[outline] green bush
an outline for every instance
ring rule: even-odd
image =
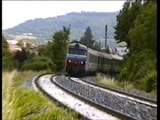
[[[46,57],[42,57],[36,56],[34,57],[30,60],[26,61],[22,67],[21,70],[31,70],[38,71],[45,70],[54,71],[55,69],[55,65],[52,61],[52,60]]]
[[[155,71],[152,71],[148,72],[145,76],[135,83],[135,86],[142,90],[145,90],[147,92],[157,91],[157,71],[153,70]]]
[[[12,71],[14,68],[13,64],[12,59],[11,57],[3,56],[2,61],[2,70],[5,71]]]
[[[132,53],[132,55],[126,59],[125,65],[123,67],[120,73],[118,80],[121,81],[126,81],[134,84],[134,86],[138,89],[139,89],[143,90],[147,92],[151,92],[152,90],[156,90],[156,77],[157,75],[156,70],[157,60],[154,53],[150,50],[146,49],[142,51],[141,51],[138,53]]]
[[[146,90],[145,88],[146,92],[151,92],[152,90],[156,90],[157,86],[157,72],[155,71],[154,71],[147,73],[147,75],[145,76],[146,84]]]

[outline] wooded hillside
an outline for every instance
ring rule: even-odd
[[[31,33],[36,34],[39,40],[43,41],[48,40],[52,40],[52,35],[63,28],[63,26],[69,26],[71,27],[71,31],[70,38],[73,39],[77,39],[79,40],[82,36],[87,27],[90,26],[92,30],[94,38],[96,41],[100,40],[101,36],[103,39],[105,35],[105,25],[108,25],[108,36],[109,38],[113,38],[114,37],[114,33],[115,31],[113,27],[116,25],[116,14],[117,16],[118,12],[112,12],[108,13],[104,12],[84,12],[78,13],[74,12],[72,13],[68,13],[68,14],[55,17],[46,18],[46,19],[39,18],[31,20],[29,20],[14,27],[6,30],[4,30],[4,33],[10,34],[14,34]]]

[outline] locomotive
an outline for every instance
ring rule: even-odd
[[[101,52],[91,49],[79,42],[73,42],[68,45],[68,47],[67,52],[65,65],[66,71],[67,73],[71,75],[78,74],[83,74],[97,72],[104,72],[115,73],[120,72],[120,69],[123,61],[123,57],[122,57],[115,55],[109,54],[102,52]]]

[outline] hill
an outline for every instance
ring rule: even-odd
[[[90,26],[91,29],[95,40],[98,41],[100,41],[100,39],[103,39],[105,35],[105,25],[109,26],[108,27],[108,31],[107,32],[108,38],[113,38],[114,36],[114,31],[115,31],[113,27],[116,25],[116,15],[118,15],[118,12],[108,12],[110,13],[102,12],[81,12],[79,13],[75,12],[71,12],[73,13],[68,13],[68,14],[55,17],[45,18],[46,19],[40,18],[38,18],[26,21],[12,28],[7,29],[3,31],[6,34],[20,35],[25,33],[29,33],[37,37],[39,41],[40,42],[44,42],[52,39],[53,34],[58,31],[61,30],[62,30],[63,26],[67,26],[65,27],[71,26],[71,34],[70,36],[71,40],[75,39],[79,40],[82,36],[87,27]]]

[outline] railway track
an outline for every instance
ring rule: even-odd
[[[145,120],[156,120],[157,114],[157,104],[153,101],[138,97],[137,98],[134,94],[133,96],[129,94],[123,93],[116,90],[114,92],[113,88],[112,90],[104,88],[101,86],[91,83],[88,82],[84,80],[76,78],[70,78],[63,75],[58,75],[56,76],[50,76],[50,81],[59,88],[73,96],[78,99],[90,105],[95,107],[104,112],[112,115],[121,119],[132,120],[137,120],[141,119]],[[37,77],[35,81],[37,87],[46,94],[50,97],[50,96],[44,89],[43,90],[39,84],[39,78],[44,76],[45,75],[41,75]]]
[[[156,99],[152,98],[154,99],[148,98],[147,97],[149,96],[136,95],[132,93],[133,94],[124,91],[122,90],[115,89],[108,87],[107,87],[103,85],[101,85],[91,81],[83,79],[84,78],[79,78],[80,80],[84,82],[92,85],[95,86],[108,90],[122,94],[126,96],[134,98],[135,101],[136,99],[138,103],[139,100],[139,102],[143,102],[142,101],[146,103],[149,102],[147,103],[151,104],[149,103],[154,104],[155,107],[157,107],[157,103]]]
[[[100,110],[97,109],[89,105],[88,105],[81,101],[77,99],[76,99],[70,95],[67,95],[66,92],[62,91],[61,89],[51,82],[50,77],[51,79],[51,75],[39,75],[41,76],[36,76],[38,77],[34,79],[33,82],[35,85],[36,89],[40,90],[44,95],[48,97],[52,100],[55,101],[59,101],[57,102],[61,103],[62,107],[68,107],[78,112],[82,120],[88,119],[87,120],[93,119],[91,120],[96,119],[103,120],[105,118],[107,120],[107,119],[112,120],[119,120],[119,119],[110,115],[108,115]]]

